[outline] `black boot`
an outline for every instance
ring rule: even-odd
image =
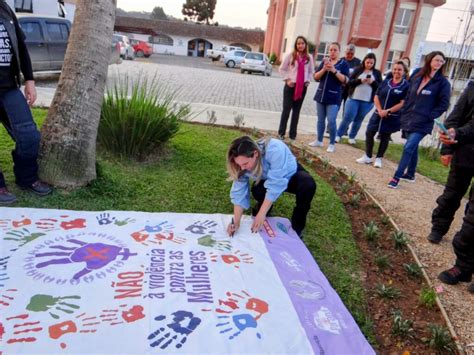
[[[470,271],[462,270],[458,267],[457,266],[453,266],[453,267],[449,269],[442,272],[438,275],[438,279],[444,283],[450,285],[454,285],[460,282],[470,282],[472,279],[472,272]]]

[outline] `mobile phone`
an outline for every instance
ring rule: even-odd
[[[439,129],[449,137],[449,132],[448,130],[442,121],[438,118],[437,117],[434,121],[436,125],[437,125]]]
[[[371,74],[367,74],[366,77],[368,79],[372,78],[371,77]]]

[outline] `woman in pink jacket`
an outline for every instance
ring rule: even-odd
[[[296,139],[297,132],[297,128],[300,112],[306,92],[314,71],[314,63],[313,58],[308,52],[308,44],[306,38],[302,36],[297,36],[292,53],[287,54],[280,67],[279,71],[285,83],[283,94],[283,111],[282,111],[278,134],[281,139],[285,138],[286,129],[290,111],[292,111],[291,124],[290,123],[289,137],[292,141]]]

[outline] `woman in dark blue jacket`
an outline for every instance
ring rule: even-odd
[[[326,116],[328,121],[330,137],[330,141],[327,152],[335,152],[336,123],[336,119],[342,98],[342,84],[348,80],[349,68],[348,64],[343,58],[339,59],[340,44],[336,42],[332,42],[329,47],[329,57],[323,59],[317,70],[315,71],[314,78],[319,84],[314,99],[316,101],[317,117],[317,136],[314,142],[308,143],[312,147],[323,147],[323,139],[326,123]]]
[[[392,66],[391,75],[380,84],[374,96],[374,102],[376,109],[374,113],[369,121],[366,132],[366,154],[362,157],[356,160],[359,164],[371,164],[373,161],[372,155],[374,143],[374,137],[378,132],[380,139],[380,143],[373,167],[382,168],[382,159],[390,141],[391,134],[400,130],[400,114],[409,86],[409,84],[405,77],[409,71],[403,61],[398,61]]]
[[[434,119],[439,117],[448,109],[450,97],[451,86],[448,80],[444,77],[443,72],[445,61],[445,57],[443,53],[439,51],[433,51],[426,56],[423,68],[414,72],[410,81],[410,86],[401,115],[401,127],[407,140],[404,146],[403,152],[397,169],[391,181],[389,182],[388,187],[397,189],[400,179],[411,182],[415,182],[415,174],[418,158],[418,147],[420,142],[426,135],[431,133],[433,128]]]

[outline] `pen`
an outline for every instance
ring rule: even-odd
[[[232,216],[231,224],[232,232],[230,236],[232,236],[230,237],[234,236],[234,231],[235,227],[234,223],[234,219]]]

